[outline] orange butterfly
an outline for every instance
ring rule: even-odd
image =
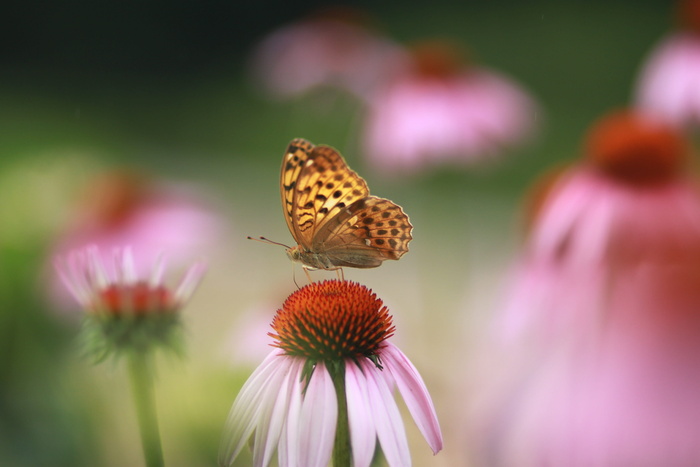
[[[293,261],[301,263],[305,270],[323,269],[336,270],[342,267],[371,268],[380,266],[385,259],[397,260],[408,251],[408,244],[412,238],[412,225],[401,207],[386,199],[370,196],[366,182],[349,167],[337,150],[325,145],[315,146],[306,140],[297,138],[289,144],[282,162],[280,185],[284,216],[290,231],[298,245],[287,249],[287,255]]]

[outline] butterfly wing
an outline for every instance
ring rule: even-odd
[[[335,266],[343,267],[370,268],[379,266],[386,259],[397,260],[408,251],[408,244],[412,238],[412,226],[407,215],[403,212],[402,208],[389,200],[372,196],[369,196],[355,202],[326,222],[315,238],[312,247],[315,251],[323,251]]]
[[[321,231],[327,223],[347,207],[369,195],[369,190],[364,180],[348,167],[341,155],[334,149],[325,145],[315,146],[304,139],[295,139],[290,144],[283,160],[281,178],[281,188],[286,220],[290,231],[299,245],[317,252],[324,252],[315,248],[317,233]]]
[[[281,169],[280,182],[280,189],[285,220],[290,231],[296,242],[301,245],[308,248],[311,244],[310,239],[307,242],[300,231],[296,218],[297,183],[303,170],[310,158],[312,152],[315,146],[310,142],[300,138],[296,138],[290,142],[284,155]]]

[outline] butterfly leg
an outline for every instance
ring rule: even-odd
[[[339,280],[344,281],[345,281],[343,268],[338,267],[340,268],[336,268],[336,273]]]

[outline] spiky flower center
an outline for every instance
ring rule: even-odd
[[[290,295],[274,318],[272,324],[274,331],[268,334],[275,339],[274,345],[280,348],[290,355],[301,356],[314,361],[335,361],[375,356],[380,348],[380,344],[394,333],[391,316],[381,300],[368,288],[353,282],[333,280],[308,285]]]
[[[416,73],[420,76],[431,79],[445,79],[452,78],[463,70],[466,65],[465,52],[455,44],[444,40],[432,40],[419,42],[413,45],[411,49]]]
[[[114,284],[110,285],[99,292],[97,308],[114,315],[130,314],[139,315],[144,315],[150,313],[158,313],[174,311],[175,307],[173,296],[170,290],[163,286],[152,286],[145,282],[138,282],[132,285]]]
[[[677,18],[678,22],[682,28],[693,33],[700,34],[700,0],[679,0],[677,7]]]
[[[667,182],[683,171],[688,151],[686,143],[678,132],[662,122],[631,111],[619,111],[605,116],[593,126],[587,138],[585,151],[587,159],[602,172],[623,182],[638,186],[649,186]]]

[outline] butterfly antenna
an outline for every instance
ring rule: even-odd
[[[257,238],[252,237],[247,235],[247,239],[257,241],[264,243],[272,244],[282,246],[288,249],[292,248],[291,247],[285,244],[267,239],[266,237],[261,236]]]

